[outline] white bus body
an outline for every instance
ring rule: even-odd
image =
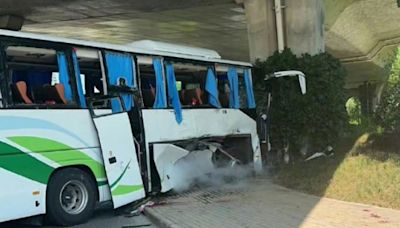
[[[0,191],[0,222],[45,214],[50,222],[62,225],[80,224],[90,218],[96,204],[112,200],[114,209],[143,198],[150,193],[165,192],[175,188],[169,177],[175,175],[172,167],[180,159],[190,153],[190,148],[203,146],[209,143],[218,143],[221,148],[233,147],[229,152],[243,164],[252,164],[255,171],[261,171],[261,153],[256,129],[254,97],[252,93],[251,63],[223,60],[215,51],[149,41],[126,45],[114,45],[25,33],[0,30],[0,179],[2,183]]]

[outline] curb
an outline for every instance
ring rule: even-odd
[[[182,228],[181,226],[167,218],[161,215],[163,214],[160,213],[155,211],[154,209],[150,208],[145,208],[144,210],[144,214],[153,222],[158,226],[162,228]]]

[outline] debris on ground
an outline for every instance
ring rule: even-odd
[[[127,214],[126,213],[125,217],[129,217],[138,216],[143,213],[144,209],[147,207],[151,207],[155,205],[156,204],[152,201],[147,201],[147,202],[141,205],[136,209],[131,211]]]
[[[334,155],[334,152],[332,147],[331,146],[327,146],[324,150],[325,151],[319,152],[317,152],[305,159],[305,161],[309,161],[317,158],[324,157],[330,157]]]

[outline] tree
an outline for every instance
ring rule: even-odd
[[[347,116],[345,106],[344,85],[345,71],[338,60],[328,54],[324,53],[313,56],[307,54],[297,57],[288,49],[286,49],[281,53],[276,52],[265,61],[257,61],[255,65],[255,93],[260,112],[266,112],[266,90],[271,91],[273,98],[269,114],[270,122],[270,137],[273,148],[279,149],[289,142],[291,153],[297,152],[309,143],[313,150],[320,149],[334,142],[345,125],[347,121]],[[306,75],[307,85],[307,93],[302,96],[297,79],[293,77],[274,80],[263,81],[265,75],[279,70],[300,70]]]
[[[389,64],[390,74],[387,81],[381,96],[381,99],[374,113],[374,118],[376,122],[380,125],[388,132],[393,132],[400,133],[400,52],[398,49],[392,62],[393,63]]]

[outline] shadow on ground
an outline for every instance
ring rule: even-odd
[[[128,212],[132,210],[133,205],[129,205],[117,210],[107,209],[101,209],[96,211],[93,217],[87,223],[75,226],[72,227],[77,228],[98,228],[105,227],[116,228],[141,227],[152,228],[156,227],[148,218],[143,215],[135,216],[128,216]],[[43,225],[42,217],[38,217],[33,220],[28,219],[24,219],[8,222],[1,224],[0,222],[0,228],[35,228],[40,227],[51,228],[55,228],[55,226]]]

